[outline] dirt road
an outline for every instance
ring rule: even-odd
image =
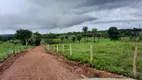
[[[44,46],[40,46],[38,47],[37,47],[28,51],[25,55],[19,58],[11,65],[9,69],[5,70],[1,76],[1,80],[72,80],[80,78],[79,76],[73,73],[63,66],[65,65],[66,65],[66,64],[59,61],[52,55],[48,54],[47,53]]]

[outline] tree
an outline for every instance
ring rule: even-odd
[[[119,39],[119,33],[116,27],[110,27],[108,31],[109,37],[111,40],[115,40],[114,41]]]
[[[43,38],[48,39],[53,39],[57,38],[57,35],[53,33],[51,33],[43,35]]]
[[[140,35],[138,34],[140,33],[136,32],[131,31],[130,33],[129,31],[129,35],[130,41],[136,41],[136,38]]]
[[[84,26],[82,29],[85,35],[86,36],[87,36],[88,28],[87,26]],[[86,41],[87,43],[88,41],[88,37]]]
[[[0,36],[0,41],[4,41],[2,42],[8,41],[8,37],[6,36]]]
[[[80,42],[82,38],[82,36],[81,35],[77,35],[77,39],[79,43],[80,43]]]
[[[64,41],[64,36],[61,36],[61,40],[63,44]]]
[[[17,30],[15,34],[16,39],[17,39],[21,40],[23,45],[28,45],[28,41],[31,37],[32,36],[32,32],[28,30],[27,30],[19,29],[21,30]]]
[[[76,39],[76,37],[74,36],[72,36],[72,42],[74,43]]]
[[[42,35],[40,33],[36,32],[34,33],[33,34],[30,40],[29,41],[30,44],[32,45],[36,45],[36,46],[40,45],[41,39],[42,39]]]
[[[67,43],[68,37],[68,36],[65,36],[66,41]]]
[[[139,33],[139,40],[142,41],[142,31],[140,32]]]
[[[102,33],[100,32],[97,33],[98,41],[99,42],[100,41],[100,37],[102,37]]]
[[[97,29],[95,28],[94,28],[90,31],[92,32],[92,36],[94,39],[94,44],[96,42],[95,39],[95,37],[97,33]]]

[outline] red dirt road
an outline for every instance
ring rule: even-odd
[[[38,47],[37,47],[33,49],[28,50],[24,56],[22,56],[15,61],[8,69],[4,71],[2,75],[0,75],[0,80],[72,80],[82,78],[78,76],[80,75],[77,75],[71,72],[71,71],[64,67],[65,63],[58,61],[53,55],[47,54],[47,53],[44,46],[40,46]]]

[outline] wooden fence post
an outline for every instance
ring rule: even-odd
[[[72,48],[70,44],[70,56],[72,56]]]
[[[56,47],[57,50],[56,52],[58,53],[58,45],[56,46],[57,48]]]
[[[53,44],[52,47],[51,45],[52,49],[51,50],[53,51]]]
[[[92,61],[93,60],[93,56],[92,45],[90,45],[90,61]]]
[[[53,51],[56,51],[56,48],[55,50],[56,46],[54,44],[53,49]]]
[[[20,50],[18,48],[17,52],[20,53]]]
[[[133,59],[133,77],[136,78],[136,61],[138,49],[138,44],[135,48]]]
[[[12,54],[14,54],[14,50],[12,50]]]
[[[54,48],[55,48],[53,44],[53,51],[53,53],[55,49]]]
[[[64,54],[64,45],[62,45],[62,46],[63,56]]]
[[[48,43],[48,50],[50,50],[50,45]]]
[[[50,50],[52,50],[52,45],[50,45]]]

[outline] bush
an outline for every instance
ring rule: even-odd
[[[50,44],[57,44],[61,42],[59,40],[47,39],[43,41],[45,42],[43,43]]]

